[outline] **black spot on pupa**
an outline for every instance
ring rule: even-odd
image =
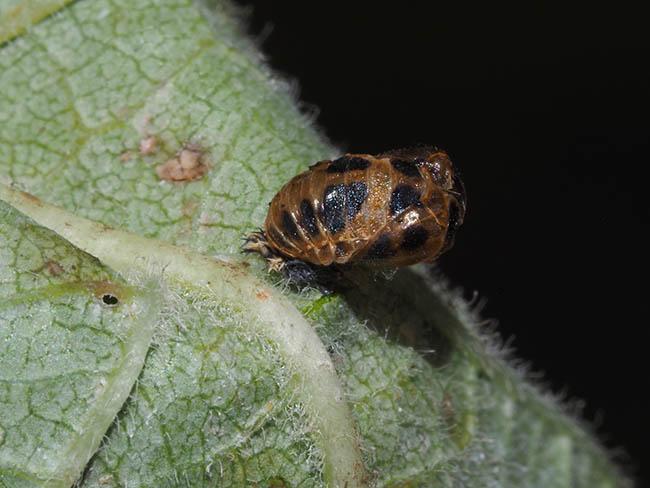
[[[341,257],[345,256],[349,251],[348,246],[346,242],[338,242],[335,248],[335,252],[336,256]]]
[[[418,225],[413,226],[409,227],[404,231],[404,238],[401,245],[402,249],[413,250],[424,245],[430,233],[423,227]]]
[[[323,197],[323,210],[321,216],[321,220],[328,230],[333,234],[340,232],[345,226],[345,211],[346,189],[344,184],[338,184],[334,185],[329,185],[325,190]]]
[[[117,296],[110,294],[106,293],[104,294],[103,294],[101,298],[103,303],[106,305],[111,306],[115,306],[118,304],[119,300]]]
[[[392,166],[399,172],[407,176],[412,177],[416,177],[420,176],[419,170],[414,162],[405,160],[395,159],[391,158],[390,161]]]
[[[272,238],[282,247],[290,247],[289,243],[286,240],[282,235],[282,234],[277,231],[273,225],[269,229],[269,233]]]
[[[394,256],[395,252],[392,250],[391,245],[392,242],[390,236],[387,234],[381,234],[377,239],[372,245],[366,254],[363,259],[364,261],[371,260],[380,260],[387,259]]]
[[[283,211],[282,216],[282,230],[284,234],[292,237],[295,239],[300,240],[300,236],[296,225],[290,214],[286,211]]]
[[[393,191],[390,202],[390,213],[394,215],[399,213],[414,204],[419,204],[420,193],[413,187],[409,185],[400,185]]]
[[[306,199],[301,202],[300,207],[301,214],[300,223],[312,236],[319,234],[319,229],[316,220],[313,208],[309,200]]]
[[[365,169],[370,165],[370,161],[366,159],[358,157],[343,156],[333,161],[329,164],[327,169],[327,173],[342,173],[355,170],[361,170]]]
[[[366,183],[362,182],[352,182],[347,187],[347,198],[346,203],[348,220],[351,221],[360,210],[367,197],[368,191]]]

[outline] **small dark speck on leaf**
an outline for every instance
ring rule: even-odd
[[[134,155],[131,151],[126,151],[121,154],[120,154],[119,158],[120,162],[125,162],[130,160],[133,159]]]
[[[108,281],[98,281],[96,282],[89,282],[88,285],[96,299],[104,306],[114,307],[119,305],[121,298],[124,294],[121,286]]]
[[[45,268],[50,275],[56,276],[61,275],[64,271],[62,267],[57,263],[52,261],[49,261],[45,262]]]
[[[114,306],[118,304],[119,300],[115,295],[108,294],[104,294],[102,297],[102,302],[106,305],[110,306]]]

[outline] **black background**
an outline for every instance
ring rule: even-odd
[[[498,320],[501,335],[513,338],[517,356],[530,362],[534,371],[542,371],[551,389],[585,401],[584,415],[609,448],[621,448],[640,486],[648,482],[650,434],[646,329],[648,322],[646,236],[648,217],[646,166],[649,162],[650,78],[646,70],[650,57],[644,14],[617,5],[614,11],[576,2],[563,7],[530,3],[474,6],[466,3],[391,2],[390,7],[349,2],[278,2],[239,0],[248,9],[248,32],[258,38],[272,68],[299,83],[301,100],[320,109],[316,123],[332,141],[348,152],[375,153],[420,142],[434,144],[448,151],[463,173],[469,200],[466,222],[457,234],[456,246],[439,261],[446,275],[469,294],[476,289],[487,301],[482,315]]]

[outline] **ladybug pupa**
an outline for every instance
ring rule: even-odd
[[[374,156],[367,154],[347,154],[337,159],[320,161],[290,180],[272,199],[263,229],[248,235],[243,251],[260,253],[267,261],[270,269],[280,271],[295,282],[310,282],[318,268],[363,262],[386,267],[404,266],[420,262],[430,262],[452,247],[455,233],[463,221],[466,208],[465,188],[447,153],[431,147],[423,146],[385,152]]]

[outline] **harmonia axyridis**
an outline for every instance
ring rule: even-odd
[[[374,156],[366,154],[347,154],[337,159],[318,162],[289,181],[272,199],[263,230],[247,235],[244,251],[259,253],[268,260],[271,269],[283,271],[291,278],[296,264],[320,266],[366,262],[384,266],[402,266],[424,261],[432,261],[453,245],[455,231],[463,221],[466,208],[466,198],[464,186],[446,153],[431,147],[424,146],[390,151]],[[310,273],[299,272],[298,281],[309,281]]]

